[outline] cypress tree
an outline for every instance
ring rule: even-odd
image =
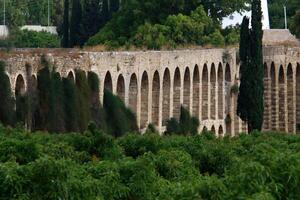
[[[50,101],[49,120],[49,128],[48,130],[52,132],[64,132],[65,130],[65,125],[64,118],[65,120],[64,105],[64,92],[61,78],[59,73],[52,71],[51,74],[51,85],[50,90],[51,96]]]
[[[78,101],[78,126],[80,131],[84,131],[87,129],[88,123],[89,123],[91,119],[90,106],[90,99],[89,101],[90,94],[90,90],[85,72],[81,70],[76,70],[75,75],[76,73],[76,90]]]
[[[90,103],[91,115],[92,119],[95,123],[99,129],[106,130],[105,115],[105,113],[101,105],[99,97],[100,90],[99,87],[99,79],[96,73],[92,72],[88,72],[88,82],[90,90]]]
[[[50,110],[51,98],[51,90],[49,89],[49,85],[51,88],[51,82],[50,71],[48,66],[45,66],[43,69],[39,70],[37,77],[38,87],[37,85],[38,93],[38,111],[35,116],[36,128],[38,130],[47,130],[50,126],[49,122],[50,122],[49,114]]]
[[[94,35],[98,32],[102,25],[101,20],[101,5],[99,0],[85,0],[83,6],[82,19],[81,23],[82,27],[81,38],[82,44],[86,42],[90,37]]]
[[[123,102],[120,98],[112,94],[109,90],[105,90],[104,93],[104,101],[103,103],[106,115],[107,131],[114,136],[117,137],[121,136],[128,132],[137,130],[136,118],[134,114],[130,109],[126,108],[126,107]]]
[[[8,77],[5,72],[5,62],[1,61],[0,62],[0,122],[4,124],[5,125],[13,125],[14,121],[15,112],[14,111],[14,100],[12,95],[10,82]]]
[[[62,46],[66,48],[69,47],[69,0],[64,0],[64,8],[63,25],[63,31]]]
[[[80,0],[73,0],[72,7],[71,17],[70,28],[70,47],[73,47],[77,45],[82,45],[82,43],[80,39],[81,31],[81,25],[82,9],[81,5]]]
[[[64,98],[65,119],[65,127],[67,132],[74,132],[79,131],[78,124],[78,108],[79,108],[77,99],[76,90],[75,84],[74,81],[67,78],[63,78]]]
[[[248,110],[252,107],[249,107],[248,100],[251,96],[249,91],[251,86],[249,82],[250,70],[250,66],[249,68],[251,56],[250,53],[250,46],[249,48],[250,42],[249,18],[245,17],[244,16],[243,21],[241,26],[240,35],[240,45],[239,49],[240,61],[240,78],[241,82],[239,90],[238,100],[237,111],[237,115],[244,121],[248,121]]]
[[[262,15],[261,0],[253,0],[252,3],[252,22],[251,20],[252,28],[250,31],[250,36],[246,46],[247,32],[245,27],[247,23],[245,19],[241,34],[240,52],[242,47],[243,49],[241,55],[242,64],[241,71],[241,82],[240,91],[238,99],[238,108],[237,113],[242,119],[248,123],[248,127],[250,132],[255,129],[261,130],[263,121],[263,114],[264,110],[263,105],[263,94],[264,90],[263,81],[263,66],[262,43],[263,32],[262,29]]]

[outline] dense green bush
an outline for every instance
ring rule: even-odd
[[[188,136],[160,136],[156,134],[148,134],[144,135],[130,134],[115,139],[98,130],[95,124],[90,124],[88,130],[83,133],[59,134],[55,135],[43,132],[29,133],[25,132],[20,129],[13,129],[0,126],[0,198],[5,200],[12,199],[88,199],[128,200],[151,199],[163,200],[168,199],[178,200],[185,199],[192,200],[207,199],[211,200],[252,199],[299,199],[300,165],[300,136],[256,132],[250,135],[240,135],[239,137],[218,139],[206,133],[202,135]]]
[[[8,40],[10,40],[10,42],[6,45],[10,45],[14,47],[21,48],[56,48],[60,47],[60,41],[58,36],[47,32],[39,32],[27,30],[21,30],[15,29],[10,32],[10,36]]]

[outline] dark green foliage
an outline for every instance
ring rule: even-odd
[[[299,37],[300,39],[300,7],[299,5],[299,10],[297,10],[296,14],[293,16],[291,24],[291,29],[292,33],[294,33],[298,39]]]
[[[137,131],[137,125],[136,118],[133,112],[127,108],[126,107],[123,102],[119,97],[113,95],[110,91],[106,90],[104,91],[104,95],[103,106],[106,114],[107,132],[117,137],[121,136],[128,132],[133,131]]]
[[[285,27],[284,18],[284,14],[283,5],[286,5],[287,11],[287,18],[288,28],[292,28],[289,26],[291,25],[293,20],[292,18],[300,8],[300,2],[297,0],[268,0],[269,15],[270,21],[270,25],[272,29],[284,29]]]
[[[62,46],[66,48],[69,47],[69,0],[64,0],[64,9],[63,22],[62,41]]]
[[[54,72],[53,70],[51,73],[51,86],[50,91],[51,89],[50,99],[51,97],[50,105],[49,120],[50,126],[48,130],[52,132],[64,132],[65,130],[65,118],[64,97],[64,90],[61,78],[59,73]]]
[[[79,107],[78,105],[76,89],[74,81],[67,78],[63,78],[62,81],[63,86],[64,90],[64,98],[65,118],[65,125],[66,131],[70,132],[74,132],[79,131],[78,122],[79,122],[78,115],[78,111]]]
[[[180,14],[176,15],[171,15],[159,24],[152,24],[148,22],[139,25],[131,35],[123,35],[117,36],[119,30],[113,30],[117,27],[110,27],[110,25],[114,23],[114,18],[96,35],[89,39],[87,45],[105,44],[111,46],[128,45],[132,44],[138,47],[146,47],[149,49],[159,49],[163,47],[174,47],[177,45],[191,44],[196,45],[205,45],[209,44],[217,46],[221,46],[225,44],[224,38],[220,32],[220,27],[212,22],[214,21],[207,15],[202,6],[200,6],[187,15]]]
[[[174,46],[174,44],[203,44],[207,43],[220,46],[224,44],[224,37],[219,33],[210,29],[203,29],[203,27],[210,26],[219,29],[218,25],[223,17],[227,16],[235,11],[240,11],[247,7],[245,3],[250,2],[247,0],[238,0],[232,1],[226,0],[218,1],[218,3],[212,3],[208,0],[201,1],[169,0],[151,0],[145,1],[129,0],[127,1],[122,1],[121,9],[113,15],[112,19],[93,37],[88,40],[87,45],[92,45],[103,44],[111,47],[115,47],[132,45],[141,46],[158,49],[165,46]],[[199,10],[207,16],[194,14],[187,16],[193,11],[198,14]],[[205,41],[202,40],[203,35],[207,36]],[[210,13],[210,18],[204,13]],[[211,42],[218,41],[214,44]],[[111,3],[116,2],[111,0]]]
[[[10,36],[10,40],[11,40],[13,46],[19,48],[56,48],[60,47],[59,40],[58,36],[52,34],[47,32],[39,32],[27,30],[21,30],[15,29],[17,30],[12,31]]]
[[[234,138],[216,139],[200,135],[194,136],[173,136],[143,135],[131,134],[115,139],[98,130],[95,124],[90,124],[88,130],[82,134],[77,133],[56,135],[39,132],[32,134],[16,129],[0,127],[0,198],[4,200],[13,199],[73,199],[77,200],[104,199],[114,200],[153,199],[161,200],[170,199],[206,199],[210,200],[237,199],[299,199],[300,163],[300,136],[256,132],[251,135],[244,135]]]
[[[192,117],[187,109],[185,109],[182,105],[181,108],[179,124],[175,118],[170,119],[167,124],[167,127],[166,134],[173,134],[192,135],[196,135],[198,132],[198,128],[200,124],[198,119],[196,117]]]
[[[76,90],[78,101],[78,107],[79,109],[77,114],[78,116],[78,126],[80,131],[83,131],[87,129],[88,123],[89,123],[91,119],[90,102],[89,98],[90,96],[90,89],[86,75],[86,74],[84,71],[80,70],[76,70],[75,77],[76,75]]]
[[[252,28],[249,32],[247,25],[249,24],[248,19],[244,18],[241,30],[240,55],[241,63],[241,78],[240,93],[238,99],[238,106],[237,113],[241,118],[243,120],[247,122],[250,132],[255,129],[261,130],[262,126],[264,109],[263,106],[263,94],[264,90],[263,79],[263,66],[262,43],[262,37],[263,35],[261,19],[262,19],[261,2],[260,0],[253,0],[252,5]]]
[[[38,72],[37,79],[38,87],[37,85],[38,91],[38,95],[39,99],[38,110],[35,116],[36,126],[35,128],[38,130],[48,130],[50,127],[50,123],[49,125],[50,120],[50,116],[49,115],[50,111],[51,99],[51,87],[49,91],[49,86],[51,86],[51,78],[51,77],[48,65],[46,67],[42,69]]]
[[[14,100],[12,95],[10,81],[8,76],[6,75],[5,70],[5,62],[4,62],[0,60],[0,122],[4,124],[5,125],[13,125],[15,116],[14,107]]]
[[[105,112],[100,103],[100,98],[99,96],[100,92],[99,87],[99,81],[98,76],[96,73],[92,72],[88,72],[88,82],[90,90],[90,95],[89,100],[90,98],[90,103],[91,115],[94,122],[96,123],[97,127],[103,130],[106,130],[105,113]]]
[[[70,23],[70,47],[74,47],[74,46],[78,45],[82,46],[82,42],[80,36],[82,31],[80,23],[81,25],[82,12],[82,8],[80,0],[72,0],[72,9]]]

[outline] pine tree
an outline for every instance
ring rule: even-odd
[[[13,125],[14,121],[14,114],[15,116],[14,107],[14,100],[12,96],[11,87],[9,79],[5,72],[5,63],[2,61],[0,61],[0,122],[4,124],[5,125]]]
[[[63,27],[63,31],[62,46],[66,48],[69,47],[69,0],[64,0],[64,10]]]
[[[253,0],[252,3],[252,22],[251,20],[252,28],[250,31],[250,35],[248,34],[247,25],[249,23],[247,19],[243,19],[243,24],[241,30],[240,57],[241,59],[241,82],[239,95],[238,100],[238,106],[237,113],[242,119],[248,123],[248,127],[250,132],[254,129],[261,130],[263,121],[263,92],[264,88],[263,83],[263,66],[262,43],[262,38],[263,34],[262,29],[262,17],[261,0]]]
[[[82,9],[81,5],[80,0],[73,0],[71,16],[70,29],[70,47],[73,47],[77,45],[82,45],[82,43],[80,39],[81,31],[81,23],[82,13]]]

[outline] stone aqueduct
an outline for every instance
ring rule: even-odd
[[[206,129],[211,130],[218,135],[230,134],[232,136],[247,130],[246,124],[240,120],[236,113],[237,96],[236,89],[239,83],[239,66],[237,62],[236,49],[201,49],[199,50],[159,51],[137,52],[90,52],[70,50],[19,50],[8,53],[0,52],[0,59],[5,60],[7,65],[6,70],[10,78],[12,89],[15,94],[24,93],[28,87],[28,77],[36,78],[37,73],[41,67],[41,56],[45,55],[48,60],[53,63],[57,70],[62,76],[76,79],[74,70],[78,68],[87,71],[93,71],[98,75],[100,82],[100,99],[103,99],[103,89],[107,88],[117,95],[136,113],[138,125],[142,131],[150,123],[155,124],[160,131],[164,131],[167,120],[172,117],[179,118],[181,104],[201,121],[200,130]],[[273,47],[264,47],[265,92],[264,97],[265,107],[263,130],[278,130],[292,133],[296,133],[300,120],[300,47]]]

